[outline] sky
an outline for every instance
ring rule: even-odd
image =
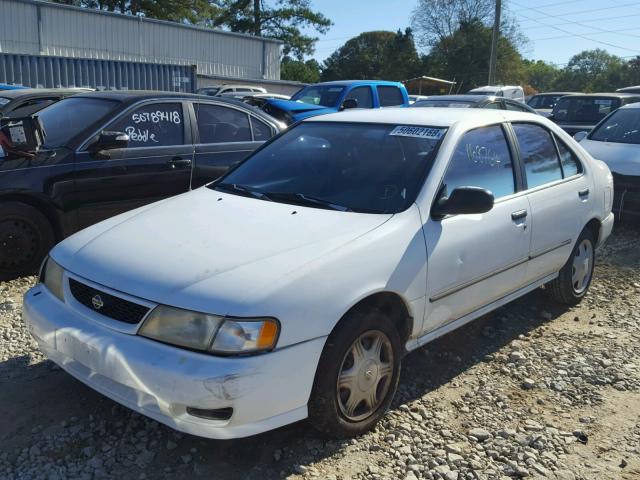
[[[602,48],[613,54],[623,57],[632,57],[640,54],[640,0],[609,0],[605,3],[601,0],[503,0],[503,7],[517,20],[522,33],[530,40],[520,52],[528,59],[544,60],[562,66],[575,54],[588,49]],[[418,0],[312,0],[313,7],[331,19],[335,23],[325,35],[320,35],[314,57],[321,62],[349,39],[365,31],[403,29],[410,26],[411,14],[418,4]]]

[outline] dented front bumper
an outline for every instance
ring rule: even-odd
[[[117,402],[180,431],[209,438],[224,439],[248,436],[279,427],[307,417],[307,405],[316,369],[325,339],[319,338],[261,355],[240,357],[220,357],[189,351],[166,345],[132,334],[110,329],[57,299],[43,285],[37,285],[24,296],[23,320],[44,353],[63,369],[92,388]],[[232,408],[234,412],[228,420],[214,420],[197,417],[187,413],[187,407],[205,410]]]

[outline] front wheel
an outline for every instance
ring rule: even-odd
[[[552,297],[559,302],[568,305],[577,305],[586,294],[591,283],[593,275],[595,255],[595,242],[593,234],[586,229],[579,238],[569,259],[560,271],[558,277],[548,284],[547,287]]]
[[[388,409],[397,388],[400,371],[400,362],[402,351],[400,336],[392,322],[381,312],[375,310],[367,312],[348,314],[329,337],[320,359],[309,404],[309,416],[312,423],[317,429],[331,436],[340,438],[356,436],[372,428]]]

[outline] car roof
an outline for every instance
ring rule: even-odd
[[[522,88],[516,85],[497,85],[495,86],[483,86],[474,88],[468,91],[492,91],[499,90],[507,88]]]
[[[559,92],[554,91],[551,91],[547,92],[542,92],[532,95],[534,96],[553,95],[579,95],[582,93],[580,92],[565,92],[557,91]]]
[[[369,85],[395,86],[401,85],[401,82],[397,82],[381,80],[340,80],[338,81],[330,81],[317,83],[314,85],[329,85],[344,86],[348,86],[356,84]]]
[[[417,108],[388,107],[379,109],[355,109],[313,117],[303,120],[303,122],[344,122],[403,125],[417,125],[441,127],[449,127],[460,122],[483,123],[495,123],[512,120],[545,120],[540,116],[532,113],[502,110],[442,108],[438,107],[430,108]]]
[[[430,96],[423,101],[456,101],[472,103],[478,103],[485,100],[490,99],[498,98],[502,99],[504,97],[496,97],[492,95],[471,95],[462,94],[458,95],[442,95]]]
[[[43,89],[30,88],[26,89],[6,90],[0,92],[0,96],[7,98],[14,99],[26,97],[35,97],[60,94],[66,95],[71,93],[75,94],[88,93],[88,90],[84,91],[77,88],[57,88]]]
[[[78,95],[80,97],[101,98],[120,101],[122,102],[161,98],[192,99],[211,99],[211,96],[201,95],[189,93],[146,90],[105,90],[103,91],[89,92]]]
[[[632,103],[624,105],[625,106],[620,107],[620,109],[640,109],[640,102],[635,102],[637,103]]]
[[[566,95],[573,98],[578,97],[582,97],[586,98],[593,97],[601,97],[624,98],[628,98],[639,97],[640,94],[627,93],[615,92],[606,92],[602,93],[583,93]]]

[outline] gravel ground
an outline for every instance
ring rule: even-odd
[[[40,354],[21,323],[21,297],[34,281],[33,277],[0,283],[0,478],[14,479],[111,478],[263,478],[392,479],[509,479],[513,478],[582,479],[640,479],[640,257],[638,228],[617,227],[611,240],[599,253],[594,282],[586,300],[576,308],[566,309],[550,302],[539,290],[409,355],[404,362],[400,387],[393,407],[375,431],[350,441],[327,441],[303,422],[245,440],[215,441],[184,435],[117,405],[68,376]]]

